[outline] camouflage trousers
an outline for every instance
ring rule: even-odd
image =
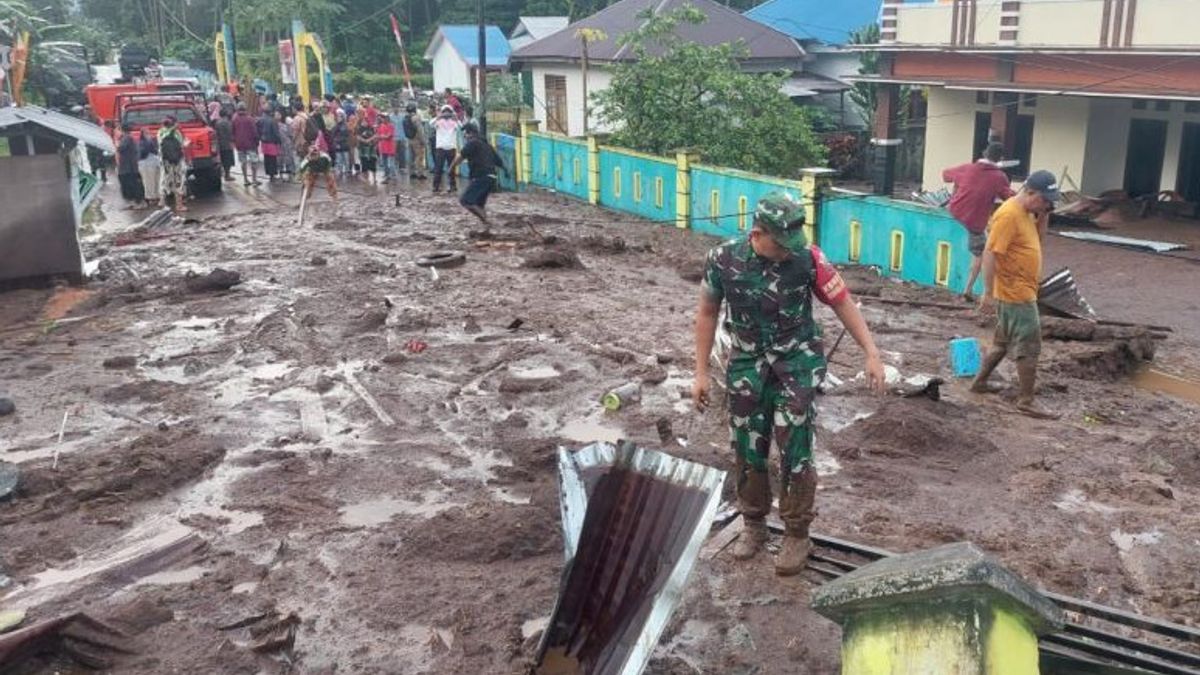
[[[730,415],[731,445],[737,459],[736,486],[739,507],[746,518],[759,520],[769,514],[772,500],[768,469],[769,450],[773,439],[781,464],[780,516],[789,535],[807,536],[809,526],[817,514],[814,507],[817,477],[812,461],[813,433],[816,411],[814,402],[816,385],[825,371],[824,356],[817,344],[817,351],[806,349],[783,355],[771,353],[759,354],[731,353],[727,369]]]

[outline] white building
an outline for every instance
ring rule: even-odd
[[[441,91],[447,88],[462,91],[469,91],[472,98],[477,98],[477,81],[480,62],[478,40],[479,34],[477,25],[443,25],[438,27],[423,56],[432,64],[434,90]],[[486,44],[486,69],[490,72],[507,70],[511,51],[507,40],[497,26],[487,26],[485,30]]]
[[[609,66],[633,59],[632,48],[618,44],[621,36],[644,24],[643,12],[669,13],[688,3],[705,14],[708,19],[700,24],[680,24],[674,31],[683,40],[708,45],[743,42],[750,53],[741,61],[744,70],[756,72],[785,70],[800,71],[805,53],[802,48],[790,37],[711,0],[622,0],[601,11],[539,40],[529,43],[512,53],[513,66],[532,75],[535,117],[542,121],[545,130],[578,136],[584,133],[584,86],[582,74],[582,45],[577,33],[581,29],[596,29],[604,35],[605,39],[590,43],[587,91],[591,94],[607,88],[613,79]],[[587,131],[601,131],[596,109],[590,109]]]

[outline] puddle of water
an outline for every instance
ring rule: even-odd
[[[177,570],[167,570],[150,575],[141,579],[134,584],[135,586],[152,585],[167,585],[187,583],[200,579],[208,570],[204,567],[200,565],[194,565],[189,567]]]
[[[1059,509],[1071,513],[1094,512],[1092,513],[1108,514],[1117,512],[1121,509],[1088,499],[1081,489],[1072,489],[1063,494],[1053,505]]]
[[[1126,533],[1119,529],[1115,529],[1110,534],[1111,539],[1118,549],[1121,554],[1125,554],[1131,551],[1136,545],[1147,546],[1157,544],[1162,540],[1163,536],[1162,532],[1156,529],[1147,532],[1137,533]]]
[[[426,491],[422,496],[426,499],[421,502],[386,497],[368,500],[345,506],[340,509],[341,520],[345,525],[370,527],[388,523],[395,515],[410,515],[430,518],[458,505],[444,501],[444,494],[436,491]]]
[[[532,365],[528,366],[510,365],[509,372],[515,377],[523,379],[539,379],[557,377],[562,373],[551,365]]]
[[[1132,379],[1135,386],[1148,391],[1163,393],[1189,402],[1200,403],[1200,383],[1175,376],[1151,368],[1147,368],[1136,373]]]
[[[231,591],[234,594],[245,594],[254,592],[259,587],[259,582],[253,581],[242,582],[235,585]]]
[[[615,443],[625,436],[623,430],[618,427],[607,424],[602,420],[602,413],[596,413],[586,418],[578,419],[568,422],[559,428],[558,435],[569,440],[585,443],[604,442]]]

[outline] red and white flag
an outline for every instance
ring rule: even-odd
[[[400,51],[403,69],[410,96],[415,99],[415,95],[408,66],[399,24],[397,19],[394,14],[389,14],[393,33]]]

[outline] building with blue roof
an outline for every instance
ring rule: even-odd
[[[474,25],[441,25],[431,39],[423,57],[432,64],[434,89],[440,91],[446,88],[469,91],[472,98],[477,98],[477,75],[481,61],[478,40],[478,27]],[[486,68],[488,72],[507,71],[509,63],[510,44],[498,26],[490,25],[485,28],[486,44]]]
[[[790,36],[804,44],[814,42],[837,46],[848,44],[852,33],[860,28],[878,22],[881,9],[881,0],[769,0],[743,13],[744,15]]]

